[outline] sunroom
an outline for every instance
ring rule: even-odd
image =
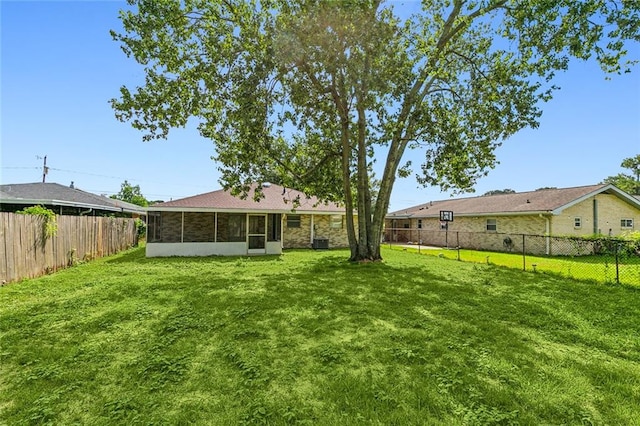
[[[257,201],[253,199],[254,187],[246,199],[233,196],[230,192],[221,190],[158,204],[148,208],[146,257],[171,256],[252,255],[280,254],[284,248],[315,248],[318,241],[325,242],[324,248],[345,246],[347,242],[344,226],[344,209],[336,204],[323,203],[298,191],[276,185],[268,184],[261,187],[262,197]]]

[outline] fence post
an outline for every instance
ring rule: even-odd
[[[522,236],[522,246],[523,264],[523,271],[526,271],[526,260],[525,241],[526,237],[524,233]]]
[[[619,277],[619,254],[618,256],[619,251],[618,247],[619,243],[616,239],[614,246],[615,259],[616,269],[616,284],[620,284]]]
[[[457,260],[460,261],[460,250],[459,235],[459,231],[456,231],[456,238],[457,256]]]

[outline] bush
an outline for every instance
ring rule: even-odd
[[[624,233],[621,237],[627,242],[626,247],[629,253],[627,254],[634,254],[640,257],[640,231],[631,231]]]
[[[138,218],[135,218],[135,223],[137,234],[139,238],[144,238],[146,235],[146,225],[144,221]]]
[[[56,235],[57,231],[57,227],[56,214],[51,210],[41,205],[34,205],[36,206],[27,207],[20,211],[15,212],[18,214],[23,214],[40,216],[44,219],[44,223],[43,227],[45,238],[48,238]]]

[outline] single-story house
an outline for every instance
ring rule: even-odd
[[[229,191],[220,190],[148,206],[148,220],[146,253],[147,257],[170,256],[248,255],[259,254],[281,254],[283,248],[328,248],[348,246],[345,222],[345,208],[333,203],[323,203],[314,197],[308,197],[302,192],[274,184],[264,183],[261,189],[264,197],[257,201],[252,198],[256,187],[252,187],[247,198],[243,199],[232,195]]]
[[[640,200],[610,184],[600,184],[580,187],[542,189],[534,191],[462,198],[430,202],[390,213],[385,218],[385,241],[402,243],[410,241],[428,243],[425,239],[432,238],[427,231],[444,231],[465,233],[543,235],[550,236],[583,236],[596,234],[614,236],[640,229]],[[453,222],[441,222],[440,211],[453,212]]]
[[[61,215],[82,215],[101,216],[138,217],[146,215],[146,208],[104,196],[91,193],[75,188],[72,181],[70,187],[56,183],[36,183],[8,184],[0,185],[0,211],[7,212],[15,212],[34,205],[41,205]]]

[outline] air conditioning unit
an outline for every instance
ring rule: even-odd
[[[321,249],[329,249],[329,242],[328,238],[314,238],[313,241],[312,247],[316,250]]]

